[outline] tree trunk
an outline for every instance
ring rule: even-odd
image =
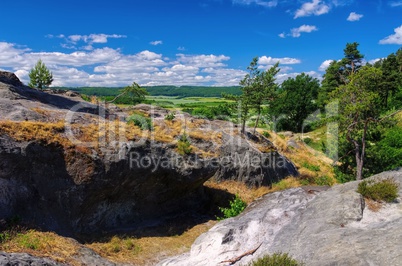
[[[258,125],[260,117],[261,111],[259,111],[258,114],[255,124],[254,129],[253,135],[254,134],[256,133],[256,129]]]
[[[363,161],[363,159],[362,159],[360,154],[359,147],[356,147],[356,180],[361,180],[362,178]]]
[[[244,134],[245,134],[245,130],[246,118],[243,118],[242,123],[241,133]]]
[[[121,93],[115,97],[115,98],[110,101],[106,102],[108,103],[112,103],[117,100],[117,99],[125,94],[126,94],[126,92],[122,92],[124,93]]]

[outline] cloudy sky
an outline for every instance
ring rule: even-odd
[[[74,0],[65,1],[34,0],[2,1],[0,21],[0,70],[14,71],[23,82],[29,83],[28,72],[40,58],[54,74],[53,86],[126,86],[134,81],[142,85],[211,85],[216,86],[237,85],[244,76],[246,69],[253,57],[258,56],[261,68],[267,68],[279,60],[281,69],[278,79],[280,81],[304,72],[320,79],[329,61],[343,58],[343,50],[347,42],[358,42],[360,51],[365,55],[365,60],[369,62],[386,56],[402,47],[402,0],[367,0],[363,1],[351,0],[119,0],[110,1]]]

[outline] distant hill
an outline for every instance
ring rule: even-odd
[[[241,94],[240,86],[219,87],[197,86],[144,86],[147,90],[151,96],[174,96],[182,98],[187,97],[221,97],[222,93],[232,94],[237,95]],[[86,95],[107,96],[116,96],[122,88],[114,87],[79,87],[75,88],[59,87],[54,88],[59,89],[72,90]]]

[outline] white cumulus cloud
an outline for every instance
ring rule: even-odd
[[[255,4],[257,5],[272,8],[270,7],[275,7],[278,5],[278,1],[276,0],[265,1],[263,0],[232,0],[233,5],[234,4],[247,5]]]
[[[322,72],[326,71],[326,70],[329,66],[334,60],[326,60],[323,62],[322,63],[319,68],[319,71],[324,71]]]
[[[46,35],[47,38],[55,38],[64,39],[66,43],[62,43],[61,45],[63,48],[70,49],[77,49],[76,45],[80,42],[84,43],[84,45],[80,47],[80,49],[87,50],[92,50],[94,49],[93,44],[103,44],[108,42],[108,39],[115,39],[124,38],[128,37],[126,35],[110,34],[100,34],[78,35],[73,35],[65,36],[64,34],[60,34],[56,36],[51,34]]]
[[[380,44],[396,44],[401,45],[402,43],[402,25],[394,29],[395,34],[390,35],[379,41]]]
[[[163,44],[163,41],[159,40],[155,41],[151,41],[150,44],[155,46]]]
[[[290,33],[289,35],[295,38],[297,38],[301,36],[301,33],[310,33],[314,31],[316,31],[319,29],[316,26],[312,25],[303,25],[299,27],[291,29]]]
[[[348,17],[347,20],[348,21],[354,22],[355,21],[359,21],[363,16],[362,14],[354,13],[356,12],[351,12]]]
[[[323,4],[321,0],[314,0],[311,2],[307,2],[302,5],[295,13],[294,19],[295,18],[304,17],[313,15],[317,16],[325,14],[329,12],[330,8],[330,6],[324,3]]]
[[[224,86],[238,85],[241,79],[245,76],[246,72],[242,70],[229,68],[225,63],[231,58],[225,55],[203,54],[197,54],[193,55],[181,53],[170,59],[163,55],[147,50],[140,51],[133,54],[123,54],[120,50],[107,47],[95,49],[90,51],[76,51],[71,53],[55,52],[35,52],[26,47],[0,41],[0,69],[14,72],[26,85],[29,81],[28,73],[40,58],[53,73],[54,80],[52,86],[99,86],[116,87],[127,86],[134,81],[142,85],[201,85]]]
[[[281,64],[285,65],[294,64],[300,64],[301,62],[301,60],[299,59],[287,57],[280,58],[276,58],[264,56],[263,56],[259,58],[258,63],[264,65],[273,65],[277,63],[278,62]]]
[[[389,5],[392,7],[398,7],[402,6],[402,1],[392,1],[394,2],[390,2]]]

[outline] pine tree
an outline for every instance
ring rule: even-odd
[[[42,90],[47,87],[53,82],[53,78],[52,74],[46,66],[42,61],[43,60],[39,60],[29,73],[30,81],[28,85],[32,88],[37,88]]]

